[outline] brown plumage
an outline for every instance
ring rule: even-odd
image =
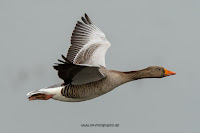
[[[158,66],[152,66],[138,71],[135,71],[123,72],[112,70],[108,70],[105,68],[99,68],[100,73],[101,73],[106,76],[100,80],[94,82],[90,82],[85,84],[75,85],[69,84],[64,87],[61,91],[62,91],[62,95],[66,97],[67,98],[72,98],[77,100],[80,101],[88,100],[99,96],[104,94],[112,90],[118,86],[128,82],[140,79],[147,78],[162,78],[168,76],[166,72],[167,70],[162,67]],[[176,73],[170,72],[172,76],[173,75]],[[60,70],[58,69],[57,69],[58,71]]]
[[[159,66],[151,66],[145,69],[137,71],[122,72],[114,70],[110,70],[106,69],[105,62],[105,55],[107,50],[111,45],[102,31],[98,27],[94,25],[90,18],[85,13],[85,17],[81,18],[83,22],[78,21],[74,30],[72,34],[71,41],[71,45],[68,51],[67,57],[62,56],[63,60],[57,60],[61,63],[57,63],[54,67],[58,72],[58,76],[64,81],[64,83],[55,85],[50,87],[34,91],[28,93],[30,100],[37,100],[35,99],[46,100],[52,98],[56,100],[64,101],[69,102],[78,102],[88,100],[102,95],[125,83],[135,80],[146,78],[161,78],[172,75],[177,74],[164,68]]]

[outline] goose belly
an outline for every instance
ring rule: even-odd
[[[95,83],[97,84],[91,83],[90,83],[83,85],[67,85],[61,89],[60,94],[61,95],[57,95],[53,96],[53,99],[68,102],[77,102],[89,100],[100,96],[114,89],[115,87],[110,85],[106,85],[101,82],[102,83]]]

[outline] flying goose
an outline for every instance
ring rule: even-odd
[[[64,83],[51,86],[47,88],[43,88],[38,90],[29,92],[27,95],[29,96],[28,100],[46,100],[51,99],[63,101],[68,102],[79,102],[92,99],[100,96],[127,82],[139,79],[148,78],[161,78],[172,75],[176,74],[176,73],[159,66],[151,66],[147,68],[137,71],[122,72],[120,71],[106,69],[105,60],[105,55],[107,50],[111,45],[109,41],[106,38],[105,34],[96,26],[94,24],[86,13],[84,17],[81,18],[83,22],[78,21],[72,34],[71,39],[71,45],[68,51],[67,57],[62,56],[63,60],[58,60],[59,62],[53,67],[58,71],[58,75],[64,82]]]

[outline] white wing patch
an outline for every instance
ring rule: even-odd
[[[94,66],[106,66],[105,63],[105,55],[107,50],[111,45],[108,40],[107,40],[105,35],[98,27],[93,24],[89,17],[85,14],[85,18],[82,17],[82,20],[84,23],[78,21],[74,30],[72,34],[71,41],[71,45],[68,51],[67,58],[67,59],[75,64],[86,64]]]

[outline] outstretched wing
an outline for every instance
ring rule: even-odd
[[[78,21],[72,34],[71,39],[71,45],[68,51],[67,58],[68,60],[74,64],[86,64],[94,66],[102,66],[106,67],[105,62],[105,55],[107,50],[111,45],[108,40],[107,40],[105,35],[98,27],[94,25],[89,17],[85,13],[85,19],[83,16],[82,19],[83,22]]]
[[[69,84],[77,85],[84,84],[92,82],[97,81],[104,78],[105,76],[98,70],[102,69],[100,67],[90,66],[77,65],[72,63],[68,60],[62,55],[62,57],[64,60],[65,61],[59,60],[58,61],[62,63],[60,63],[55,66],[54,65],[54,69],[58,70],[58,76],[62,79],[64,80],[65,85]]]

